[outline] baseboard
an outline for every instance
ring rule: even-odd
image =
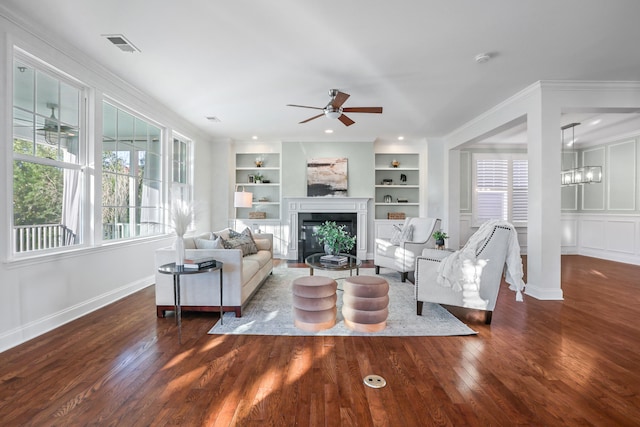
[[[549,289],[541,288],[531,284],[527,283],[525,289],[525,295],[530,296],[539,300],[563,300],[563,293],[561,289]]]
[[[155,284],[155,276],[149,276],[149,277],[139,280],[77,304],[8,331],[0,335],[0,352],[16,346],[92,312],[149,286]]]

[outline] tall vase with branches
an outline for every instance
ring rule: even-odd
[[[171,213],[171,226],[176,235],[176,243],[175,247],[176,251],[176,266],[183,266],[185,257],[184,236],[186,233],[193,220],[194,210],[192,204],[181,201],[176,201],[172,204]]]

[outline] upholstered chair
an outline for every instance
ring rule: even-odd
[[[515,229],[500,225],[494,225],[485,231],[486,238],[479,239],[472,236],[467,243],[476,242],[470,252],[464,253],[456,259],[452,259],[439,271],[441,264],[446,263],[448,258],[468,249],[466,245],[461,250],[454,252],[432,249],[425,249],[416,261],[415,282],[415,295],[417,303],[417,314],[422,315],[423,301],[485,311],[485,324],[491,324],[492,313],[495,308],[501,281],[510,250],[516,252],[512,259],[519,273],[518,283],[523,283],[521,279],[522,266],[516,236],[514,245],[510,241],[511,233],[515,233]],[[443,280],[443,271],[449,267],[450,280]],[[521,290],[519,286],[517,299],[521,300]]]
[[[416,258],[420,255],[423,249],[428,248],[435,248],[435,241],[431,235],[440,227],[440,219],[433,218],[411,217],[406,219],[402,228],[395,239],[387,239],[377,238],[375,242],[374,262],[376,274],[379,274],[381,267],[392,269],[400,273],[402,282],[406,281],[409,272],[414,271]]]

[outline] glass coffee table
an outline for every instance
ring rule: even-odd
[[[323,262],[321,261],[321,257],[325,256],[325,253],[317,253],[309,256],[305,259],[305,263],[310,269],[310,275],[314,276],[314,269],[333,271],[349,271],[350,276],[354,275],[352,270],[356,270],[356,275],[359,275],[359,268],[362,264],[362,261],[355,256],[348,254],[339,254],[339,256],[347,258],[347,262],[343,264],[334,264]]]

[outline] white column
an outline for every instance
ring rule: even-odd
[[[561,169],[560,108],[553,100],[540,95],[538,106],[528,111],[527,118],[529,185],[528,227],[527,234],[527,281],[526,294],[545,300],[563,300],[561,285],[561,238],[560,234],[561,224],[561,196],[560,173]]]

